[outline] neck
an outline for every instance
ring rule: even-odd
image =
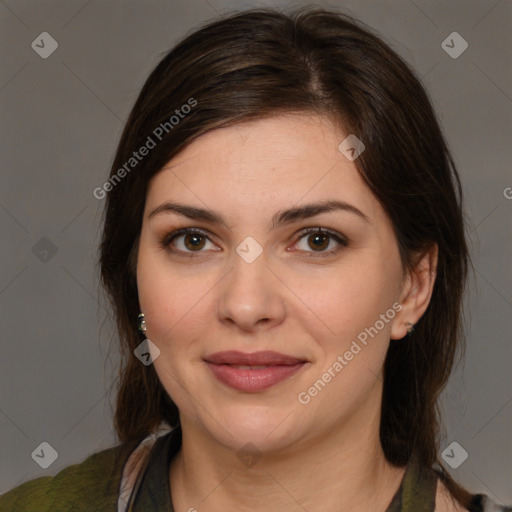
[[[371,402],[366,409],[346,420],[279,452],[264,453],[256,463],[244,465],[233,451],[216,442],[200,425],[182,422],[182,448],[171,462],[170,475],[171,494],[176,512],[199,510],[203,509],[209,512],[220,512],[225,510],[279,512],[285,511],[332,512],[346,511],[357,512],[385,512],[401,482],[405,469],[392,466],[386,461],[379,439],[380,406]]]

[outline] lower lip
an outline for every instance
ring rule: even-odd
[[[276,365],[261,369],[249,370],[251,369],[238,369],[226,364],[216,364],[207,362],[207,364],[217,379],[221,382],[231,387],[240,391],[253,392],[261,391],[271,387],[295,375],[305,364],[304,362],[293,365]]]

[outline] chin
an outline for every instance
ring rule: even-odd
[[[299,438],[300,434],[293,414],[282,412],[276,413],[275,409],[259,406],[232,407],[228,410],[216,409],[223,412],[218,416],[222,418],[222,427],[208,416],[205,420],[204,426],[217,441],[237,452],[244,446],[249,444],[253,445],[261,452],[270,452],[280,450],[296,442]]]

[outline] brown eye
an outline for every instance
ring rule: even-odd
[[[185,256],[192,257],[196,255],[193,253],[202,253],[207,243],[209,243],[213,245],[206,234],[201,231],[191,228],[184,228],[165,235],[160,242],[161,247],[168,249],[174,253]]]
[[[316,234],[312,235],[308,235],[309,246],[315,250],[323,250],[327,248],[329,246],[330,238],[328,235],[322,234]]]
[[[184,237],[183,241],[186,248],[192,250],[201,249],[204,247],[205,243],[205,238],[201,235],[199,235],[195,233],[191,234],[187,234],[183,235]]]
[[[319,228],[309,228],[302,232],[299,242],[306,238],[306,247],[300,248],[299,249],[305,252],[307,252],[314,256],[329,255],[337,252],[342,247],[346,247],[349,245],[348,241],[344,236],[337,232],[318,227]],[[331,247],[332,250],[327,250],[334,240],[334,247]]]

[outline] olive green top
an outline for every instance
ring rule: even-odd
[[[94,454],[81,463],[66,467],[55,476],[45,476],[23,483],[0,497],[0,512],[118,512],[119,491],[124,464],[138,443],[120,445]],[[127,512],[173,512],[168,474],[171,459],[181,447],[181,429],[179,428],[159,437],[154,443],[146,464],[140,473],[127,506]],[[422,468],[412,459],[407,466],[399,488],[385,512],[434,512],[437,481],[439,475],[435,470]],[[484,512],[488,510],[500,510],[510,512],[512,508],[504,507],[492,509],[493,502],[486,495],[475,495],[470,510],[474,512]]]

